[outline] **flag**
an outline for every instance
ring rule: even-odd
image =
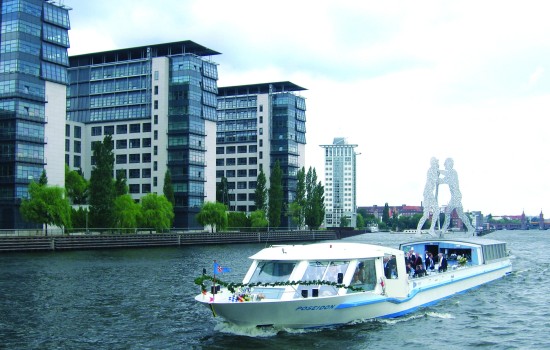
[[[222,267],[222,266],[215,262],[214,263],[214,267],[213,271],[214,275],[224,273],[230,272],[230,269],[226,267]]]

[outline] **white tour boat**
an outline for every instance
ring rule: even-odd
[[[404,243],[397,249],[375,245],[358,243],[332,242],[303,245],[279,245],[266,248],[250,257],[253,261],[242,283],[227,283],[220,280],[218,275],[210,276],[205,274],[194,281],[203,289],[194,299],[207,306],[213,314],[239,326],[271,326],[283,328],[298,328],[319,327],[342,324],[357,320],[398,317],[440,300],[505,276],[513,270],[505,242],[473,237],[468,239],[447,239],[431,238]],[[412,277],[407,273],[406,256],[412,251],[421,256],[423,261],[427,252],[435,256],[435,269],[422,277]],[[438,272],[437,256],[441,253],[449,260],[447,270]],[[206,289],[206,280],[210,285]]]

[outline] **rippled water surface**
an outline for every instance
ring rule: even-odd
[[[513,255],[513,275],[446,300],[401,318],[390,320],[368,320],[330,329],[298,330],[249,329],[231,326],[216,318],[204,307],[192,301],[199,288],[192,281],[216,259],[233,270],[224,277],[229,281],[240,282],[249,265],[248,257],[262,248],[265,244],[248,244],[195,247],[4,254],[0,256],[0,349],[311,349],[315,348],[340,349],[467,349],[474,348],[497,349],[550,349],[550,281],[548,252],[550,231],[497,231],[485,237],[506,241]],[[402,234],[377,233],[358,236],[346,240],[395,246],[413,237]]]

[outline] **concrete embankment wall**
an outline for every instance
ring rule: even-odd
[[[8,236],[0,237],[0,252],[33,251],[57,251],[81,249],[135,248],[140,247],[197,245],[214,244],[257,243],[273,243],[298,242],[339,239],[338,233],[333,231],[271,231],[269,232],[228,232],[212,233],[204,232],[182,233],[123,234],[109,235],[80,235],[32,236]]]

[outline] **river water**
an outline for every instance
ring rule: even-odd
[[[545,252],[550,252],[549,231],[526,231],[496,231],[485,237],[506,241],[513,255],[513,273],[505,278],[451,298],[398,319],[364,321],[349,325],[325,329],[301,330],[247,329],[231,326],[216,318],[204,306],[195,304],[192,298],[200,291],[193,281],[204,268],[211,269],[214,260],[232,269],[223,280],[240,282],[249,265],[248,257],[266,245],[262,244],[247,244],[136,249],[0,254],[0,349],[314,349],[395,349],[405,347],[409,349],[550,349],[550,260]],[[375,233],[353,237],[346,240],[395,246],[414,237],[406,234]]]

